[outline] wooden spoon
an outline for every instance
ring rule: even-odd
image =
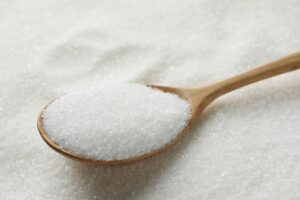
[[[164,150],[169,147],[173,144],[177,142],[183,135],[185,135],[192,126],[199,118],[200,115],[209,104],[218,97],[234,90],[250,84],[256,82],[284,73],[299,69],[300,69],[300,53],[294,54],[276,61],[265,65],[229,79],[205,87],[197,88],[179,88],[163,86],[147,85],[150,87],[157,88],[165,92],[173,93],[184,99],[190,103],[192,111],[192,114],[187,126],[186,126],[182,132],[178,134],[176,138],[164,146],[160,148],[148,153],[141,156],[131,158],[123,160],[93,160],[89,158],[82,156],[66,150],[61,147],[57,144],[52,141],[49,137],[43,126],[42,113],[43,111],[39,114],[38,119],[37,125],[40,133],[45,142],[53,149],[59,153],[70,158],[79,160],[84,161],[102,164],[118,164],[131,162],[143,159],[154,155]],[[44,110],[47,108],[47,106],[43,109]]]

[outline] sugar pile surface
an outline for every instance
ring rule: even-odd
[[[84,199],[115,200],[151,200],[155,199],[174,200],[197,200],[201,199],[218,200],[262,200],[294,200],[300,197],[300,125],[300,72],[294,72],[250,86],[218,99],[205,111],[188,136],[168,151],[139,163],[124,166],[106,167],[81,164],[65,158],[51,150],[42,140],[36,127],[37,115],[45,104],[55,98],[84,85],[92,85],[104,81],[134,82],[187,87],[203,86],[300,50],[300,0],[234,0],[151,0],[147,1],[135,0],[75,0],[54,0],[50,1],[32,0],[21,1],[13,0],[2,0],[0,4],[0,138],[0,199],[8,200],[80,200]]]
[[[190,107],[187,101],[181,99],[176,95],[164,92],[141,85],[135,84],[102,84],[102,85],[75,91],[63,96],[50,104],[43,113],[43,125],[48,134],[53,141],[65,149],[74,153],[97,160],[122,160],[140,156],[149,153],[162,147],[173,140],[185,127],[190,117]]]

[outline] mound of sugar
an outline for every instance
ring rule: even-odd
[[[63,96],[49,105],[43,113],[43,125],[49,136],[53,141],[65,149],[78,154],[97,160],[116,160],[129,158],[143,155],[161,147],[173,140],[185,127],[190,117],[190,107],[188,103],[177,96],[173,94],[161,92],[160,90],[150,88],[146,86],[135,84],[106,84],[99,86],[75,91]]]
[[[231,1],[227,0],[159,0],[143,1],[139,0],[57,1],[30,0],[26,1],[2,0],[0,4],[0,61],[0,164],[0,200],[186,200],[208,199],[213,200],[300,200],[300,72],[294,72],[267,80],[239,90],[218,99],[201,115],[188,135],[166,153],[134,164],[109,167],[76,162],[65,158],[52,151],[41,139],[36,126],[36,118],[42,107],[52,99],[75,89],[101,81],[110,82],[117,80],[124,82],[154,83],[163,85],[189,87],[205,86],[300,50],[300,0],[274,0],[270,1],[252,0]]]

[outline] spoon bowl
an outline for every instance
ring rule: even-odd
[[[128,163],[144,159],[145,158],[150,157],[157,154],[176,143],[182,137],[188,132],[192,125],[198,118],[200,112],[204,110],[205,106],[205,93],[207,92],[204,88],[202,92],[199,91],[203,89],[178,88],[162,86],[154,85],[147,85],[148,87],[155,88],[167,93],[172,93],[178,95],[182,99],[186,100],[191,106],[191,117],[187,123],[186,127],[171,141],[162,147],[141,156],[133,157],[128,159],[120,160],[94,160],[90,158],[83,156],[67,150],[63,148],[57,144],[50,138],[43,125],[43,113],[51,103],[55,101],[54,99],[42,109],[38,116],[37,125],[40,134],[44,141],[55,151],[69,158],[85,162],[89,162],[103,164],[117,164]],[[192,98],[195,93],[200,96],[203,96],[203,101],[196,101]]]
[[[38,116],[37,126],[41,136],[46,143],[55,151],[65,156],[79,161],[102,164],[118,164],[135,162],[157,154],[170,147],[182,138],[188,132],[195,122],[199,119],[200,115],[210,103],[220,96],[239,88],[280,74],[300,69],[300,53],[297,53],[262,66],[242,74],[202,88],[179,88],[155,85],[146,85],[149,87],[155,88],[165,92],[175,94],[189,103],[191,107],[191,116],[185,128],[172,140],[165,145],[148,153],[139,156],[121,160],[96,160],[74,153],[63,148],[51,140],[43,126],[43,111],[54,101],[52,101],[42,110]]]

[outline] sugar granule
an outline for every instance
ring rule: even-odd
[[[93,87],[86,89],[77,90],[63,96],[49,105],[43,113],[43,125],[50,138],[57,144],[65,149],[74,153],[98,160],[115,160],[126,159],[143,155],[161,147],[173,140],[184,129],[190,117],[190,107],[187,101],[180,99],[177,95],[163,92],[157,89],[150,88],[146,86],[137,84],[104,84],[102,85]]]

